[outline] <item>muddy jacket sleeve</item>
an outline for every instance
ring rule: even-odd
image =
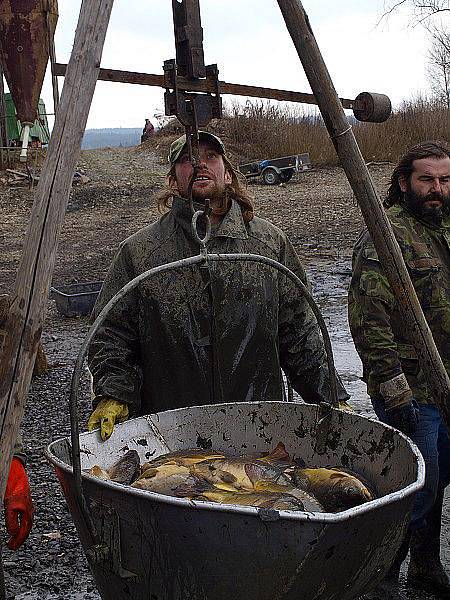
[[[318,403],[322,401],[330,401],[330,376],[327,364],[325,349],[317,321],[307,301],[293,281],[281,275],[280,284],[279,341],[280,347],[280,362],[293,387],[301,396],[306,403]],[[296,274],[305,285],[310,288],[305,272],[289,240],[285,238],[285,243],[280,261]],[[337,378],[338,396],[339,401],[348,400],[349,396],[338,376],[335,372],[332,376]]]
[[[402,373],[402,368],[397,345],[391,325],[391,316],[395,303],[395,298],[383,270],[369,236],[365,234],[360,239],[355,246],[353,257],[353,272],[349,295],[349,324],[356,348],[362,360],[364,371],[363,379],[367,382],[369,395],[378,395],[380,391],[380,384],[393,380]]]
[[[142,381],[142,374],[140,364],[140,352],[138,324],[138,318],[139,310],[136,291],[131,291],[124,296],[119,303],[109,314],[90,345],[88,356],[88,365],[93,378],[94,408],[103,397],[110,397],[128,405],[131,415],[139,414],[140,404],[140,389]],[[122,245],[113,261],[106,277],[100,294],[94,309],[93,318],[95,318],[106,304],[121,288],[135,277],[126,246]]]

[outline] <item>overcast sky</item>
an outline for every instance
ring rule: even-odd
[[[387,93],[395,105],[421,92],[427,93],[426,64],[427,43],[423,28],[408,28],[407,13],[400,13],[376,26],[383,12],[384,0],[304,0],[303,5],[308,14],[313,30],[337,91],[341,97],[353,98],[362,91]],[[218,63],[220,79],[229,82],[311,92],[276,0],[200,0],[206,64]],[[115,0],[102,58],[102,67],[161,74],[163,61],[175,57],[171,0]],[[87,128],[114,127],[142,127],[145,118],[163,110],[163,89],[99,81],[97,85],[88,122]],[[59,15],[55,43],[58,62],[69,62],[81,0],[59,0]],[[48,112],[52,112],[51,80],[47,74],[42,93]],[[58,78],[62,88],[63,78]]]

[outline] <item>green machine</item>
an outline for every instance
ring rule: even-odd
[[[6,124],[7,138],[9,146],[21,146],[21,140],[22,126],[17,117],[16,109],[10,93],[5,93]],[[30,142],[40,142],[41,145],[48,144],[50,136],[44,101],[39,98],[38,105],[38,116],[30,130]]]

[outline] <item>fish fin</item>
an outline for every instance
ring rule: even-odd
[[[252,483],[258,480],[258,475],[260,472],[260,468],[254,463],[248,463],[244,465],[244,469],[246,474]]]
[[[267,492],[272,493],[286,493],[286,486],[280,485],[269,480],[259,480],[254,483],[254,490],[258,492],[267,493]]]
[[[88,473],[89,474],[104,480],[110,480],[110,476],[109,476],[108,472],[103,469],[98,465],[94,465],[91,469],[87,471]]]
[[[201,496],[205,491],[210,490],[212,486],[209,482],[202,480],[197,479],[196,481],[192,482],[188,482],[180,485],[173,489],[173,492],[176,497],[185,497],[189,498]]]
[[[219,469],[217,469],[216,472],[217,477],[219,477],[222,482],[226,484],[233,484],[237,481],[237,477],[227,471]]]
[[[275,462],[290,462],[290,457],[286,449],[284,444],[280,441],[277,445],[263,460],[269,460]]]
[[[139,476],[138,481],[140,480],[152,478],[158,473],[158,469],[153,467],[149,467],[151,468],[148,468]]]
[[[349,476],[347,473],[341,472],[334,472],[330,474],[330,479],[336,479],[349,478]]]
[[[237,488],[229,483],[222,482],[220,483],[213,484],[215,488],[225,491],[236,492],[237,490]]]
[[[290,479],[287,475],[285,475],[279,464],[267,463],[258,460],[253,462],[246,463],[244,467],[246,474],[253,486],[262,481],[266,481],[271,484],[286,486]]]
[[[106,470],[111,480],[120,483],[128,485],[133,481],[140,472],[140,458],[138,452],[135,450],[128,450],[119,460]]]
[[[268,466],[264,463],[260,464],[257,462],[249,462],[244,465],[244,469],[247,476],[253,485],[254,484],[264,478],[264,470],[267,470]]]

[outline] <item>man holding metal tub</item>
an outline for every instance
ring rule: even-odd
[[[450,593],[449,579],[440,561],[440,539],[442,507],[445,487],[450,483],[450,440],[443,420],[428,390],[420,363],[401,320],[400,311],[380,263],[368,233],[364,232],[355,245],[353,257],[353,274],[349,296],[349,321],[355,344],[363,364],[363,376],[376,413],[381,420],[401,430],[417,444],[424,458],[426,466],[425,486],[417,495],[407,536],[389,573],[388,582],[398,583],[400,566],[410,548],[411,558],[408,571],[408,582],[413,585],[424,586],[439,592]],[[399,161],[392,175],[386,204],[389,217],[422,308],[447,371],[450,375],[450,152],[446,144],[425,142],[410,149]]]
[[[306,402],[316,403],[330,399],[330,380],[322,338],[314,314],[299,289],[291,280],[263,263],[242,262],[214,262],[168,271],[146,280],[125,296],[111,312],[93,340],[89,352],[89,367],[93,377],[94,409],[88,423],[88,430],[100,427],[102,439],[108,439],[116,423],[131,417],[184,406],[245,401],[283,400],[282,368],[288,376],[294,388]],[[167,177],[167,187],[159,194],[158,201],[164,215],[123,242],[111,265],[94,311],[95,316],[126,283],[151,268],[199,254],[200,246],[191,229],[192,212],[189,200],[191,183],[194,210],[204,210],[206,199],[210,205],[211,237],[207,243],[209,253],[254,253],[279,261],[290,269],[308,286],[305,272],[290,242],[282,231],[254,214],[252,199],[226,156],[223,142],[211,133],[199,132],[199,161],[195,176],[184,135],[172,143],[169,155],[170,170]],[[344,402],[349,397],[337,376],[338,398]],[[200,237],[206,234],[204,215],[198,222]]]

